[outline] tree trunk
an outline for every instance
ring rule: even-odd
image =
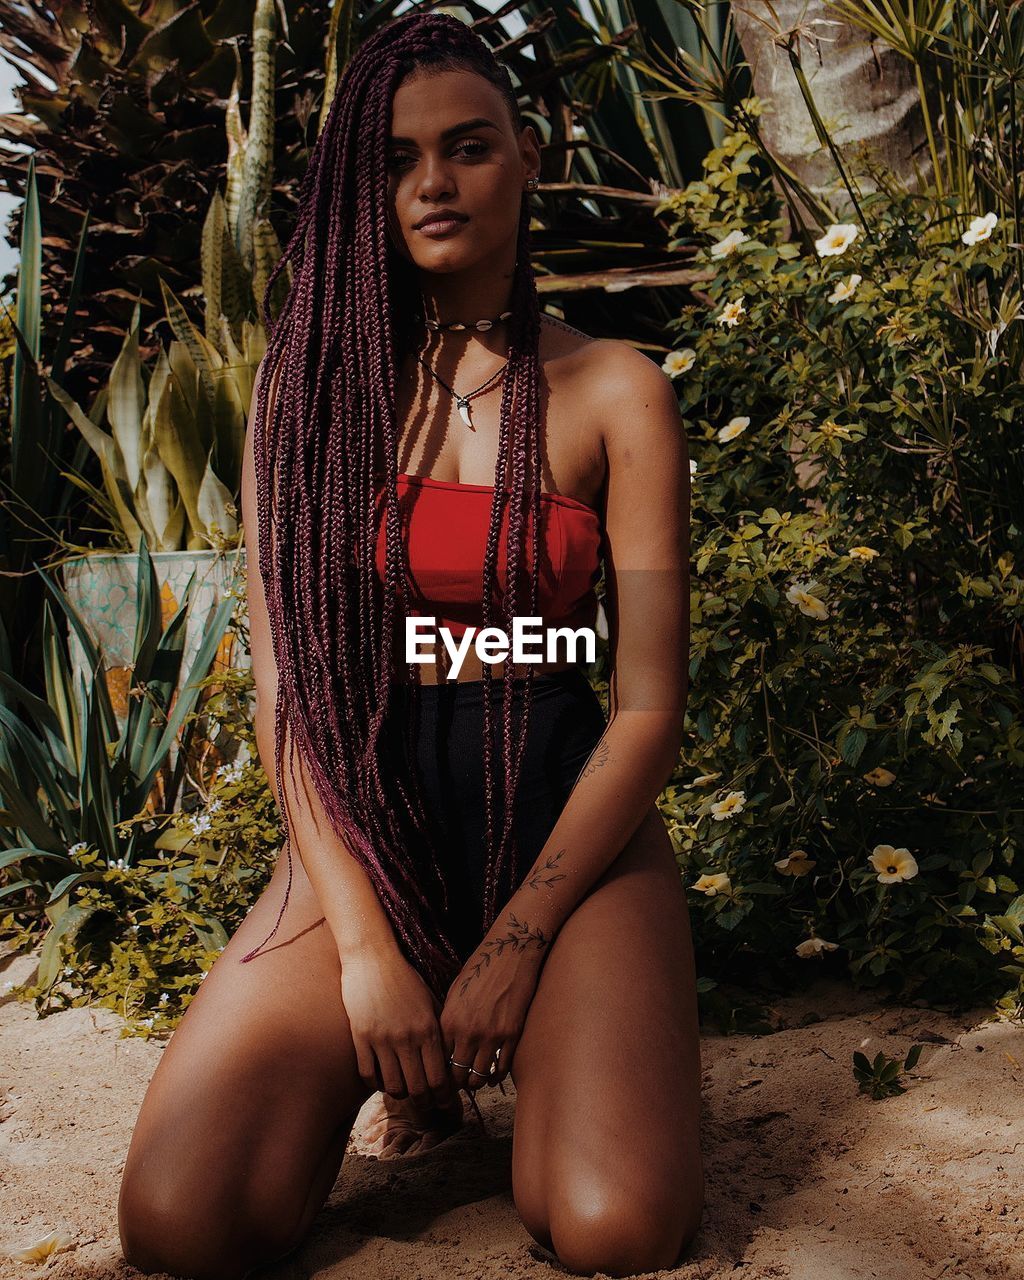
[[[876,189],[871,179],[861,175],[855,159],[858,148],[867,146],[875,158],[912,192],[931,181],[933,171],[913,64],[860,28],[838,20],[825,0],[733,0],[731,11],[736,33],[751,69],[754,93],[767,104],[761,123],[764,140],[772,154],[842,217],[853,211],[846,187],[835,185],[838,175],[832,155],[819,141],[786,47],[792,36],[814,104],[847,169],[853,161],[853,177],[862,194]]]

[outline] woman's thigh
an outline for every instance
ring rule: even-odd
[[[230,1277],[289,1248],[301,1237],[333,1186],[355,1116],[369,1093],[360,1078],[340,986],[340,962],[334,940],[298,857],[292,856],[293,878],[288,906],[274,939],[247,964],[238,960],[266,937],[278,917],[287,879],[287,858],[281,857],[267,887],[210,970],[165,1049],[145,1095],[128,1151],[119,1200],[119,1223],[126,1259],[147,1271],[166,1270],[175,1275]]]
[[[513,1188],[517,1207],[530,1233],[573,1269],[621,1274],[670,1266],[700,1225],[704,1183],[699,1149],[700,1063],[695,971],[687,905],[670,839],[654,805],[629,842],[560,928],[543,966],[511,1068],[517,1096],[513,1149]]]

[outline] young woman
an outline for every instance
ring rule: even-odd
[[[283,815],[286,857],[203,983],[154,1072],[128,1151],[118,1210],[124,1257],[143,1270],[230,1280],[293,1250],[332,1190],[355,1116],[371,1093],[385,1092],[377,1127],[390,1154],[425,1150],[462,1123],[461,1095],[511,1077],[517,1090],[511,1188],[526,1230],[575,1273],[625,1275],[673,1265],[697,1230],[704,1200],[698,1126],[700,1074],[694,967],[685,895],[656,800],[679,756],[686,690],[688,463],[676,396],[659,366],[623,342],[594,339],[541,313],[529,257],[529,192],[538,186],[539,140],[521,120],[509,75],[475,34],[449,14],[401,16],[366,40],[346,68],[304,181],[297,228],[263,300],[287,260],[296,270],[255,386],[242,483],[259,747]],[[546,625],[594,626],[599,556],[604,558],[612,670],[608,724],[577,657],[547,654],[545,662],[487,663],[471,649],[458,668],[440,641],[426,666],[408,658],[404,617],[432,617],[461,643],[469,628],[540,616]]]

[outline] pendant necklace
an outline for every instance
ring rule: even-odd
[[[474,429],[470,413],[470,401],[490,388],[503,375],[508,364],[508,360],[479,387],[465,395],[460,395],[441,378],[422,358],[419,353],[415,353],[417,359],[438,383],[454,397],[461,419],[470,429]]]

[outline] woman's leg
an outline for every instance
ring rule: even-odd
[[[163,1053],[143,1101],[126,1160],[118,1206],[120,1240],[126,1261],[146,1272],[164,1271],[201,1280],[234,1280],[290,1250],[303,1236],[334,1185],[354,1119],[369,1093],[360,1077],[340,988],[340,963],[336,945],[299,859],[293,856],[293,878],[288,906],[275,939],[248,964],[238,959],[265,938],[278,916],[287,880],[287,858],[281,858],[267,887],[211,969]]]
[[[654,805],[624,849],[564,923],[547,955],[511,1069],[517,1096],[513,1149],[513,1192],[524,1226],[573,1272],[624,1275],[673,1266],[698,1229],[703,1209],[703,1177],[699,1145],[700,1063],[694,962],[687,906],[670,838]]]

